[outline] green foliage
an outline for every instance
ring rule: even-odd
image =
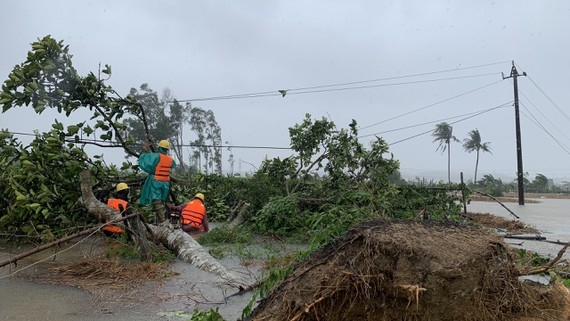
[[[480,152],[487,152],[491,153],[490,142],[482,142],[482,140],[478,129],[474,129],[476,130],[472,130],[468,133],[469,137],[465,139],[463,144],[464,150],[470,153],[476,150],[476,160],[474,176],[474,182],[478,181],[477,180],[477,173],[479,161]]]
[[[524,266],[541,266],[549,262],[550,259],[542,256],[536,252],[529,251],[525,249],[518,249],[519,263],[520,264]]]
[[[141,256],[135,245],[130,242],[126,234],[120,234],[108,240],[108,246],[105,254],[109,258],[118,258],[126,260],[137,260],[141,259]],[[154,246],[149,255],[149,261],[156,263],[169,262],[174,262],[176,256],[172,252],[161,246]]]
[[[0,218],[0,228],[9,233],[26,234],[44,241],[49,241],[65,232],[67,228],[85,224],[85,211],[75,205],[80,196],[79,181],[79,172],[87,167],[88,158],[83,150],[71,144],[65,144],[55,128],[51,133],[37,134],[34,140],[27,146],[23,146],[9,135],[4,135],[4,139],[0,143],[0,163],[3,163],[3,170],[0,174],[0,188],[3,194],[0,204],[4,209]]]
[[[212,309],[211,307],[211,309],[204,311],[200,311],[197,309],[194,310],[192,315],[188,321],[224,321],[224,319],[218,311],[218,308]]]
[[[550,192],[549,180],[545,175],[541,174],[537,174],[532,182],[531,182],[525,186],[526,191],[530,192],[541,193],[546,193]]]
[[[398,185],[398,193],[393,196],[389,212],[389,217],[403,219],[415,219],[420,211],[431,220],[454,220],[458,219],[462,206],[460,200],[460,193],[461,185],[455,185],[441,184],[432,187],[422,186],[415,186],[406,184]]]
[[[505,186],[500,178],[496,178],[492,175],[488,174],[483,176],[483,178],[477,182],[476,187],[482,189],[482,191],[486,193],[496,197],[503,196],[506,190]]]
[[[126,239],[126,235],[123,234],[118,236],[116,240],[111,240],[109,245],[106,251],[106,257],[111,258],[119,258],[129,260],[141,259],[140,253],[136,250],[132,244],[128,244]]]
[[[243,197],[240,186],[244,185],[239,178],[226,177],[216,174],[205,175],[199,174],[188,176],[181,176],[185,181],[172,185],[171,190],[175,198],[172,202],[178,205],[191,201],[196,193],[203,193],[205,196],[205,206],[207,210],[209,220],[215,222],[226,221],[230,213],[230,204],[237,204],[239,200]]]
[[[433,142],[437,142],[438,146],[436,150],[440,150],[442,154],[447,150],[448,166],[448,183],[450,183],[450,167],[451,153],[450,155],[451,147],[451,142],[455,142],[459,140],[453,135],[453,127],[449,124],[445,122],[442,122],[438,124],[437,123],[436,127],[432,133],[432,135],[434,138]]]
[[[338,205],[336,206],[332,206],[327,210],[311,215],[308,220],[308,224],[310,224],[310,247],[315,250],[321,248],[346,232],[354,224],[370,218],[367,214],[361,211],[356,207],[349,205],[342,206]]]
[[[97,129],[99,139],[108,142],[120,142],[127,153],[137,156],[135,152],[130,149],[132,141],[124,140],[122,136],[125,127],[122,121],[123,116],[128,113],[140,118],[144,118],[140,105],[131,98],[124,98],[111,96],[115,93],[112,87],[106,85],[103,80],[91,73],[84,77],[80,76],[73,66],[68,46],[64,46],[62,41],[58,42],[49,35],[32,43],[32,50],[28,54],[26,61],[21,64],[16,65],[4,83],[0,97],[0,102],[3,106],[3,113],[14,107],[32,105],[36,113],[41,114],[47,107],[56,109],[60,113],[64,113],[67,117],[79,110],[83,112],[86,108],[93,113],[90,122],[84,122],[65,127],[56,120],[52,128],[57,131],[59,138],[73,137],[66,141],[72,145],[76,143],[92,143],[88,141],[82,141],[78,134],[80,130],[87,136],[95,135]],[[107,64],[101,72],[106,75],[111,76],[111,69]]]
[[[305,214],[299,210],[297,196],[295,195],[284,197],[274,197],[262,208],[252,220],[256,230],[263,234],[267,234],[274,233],[280,236],[285,236],[289,235],[293,232],[301,230],[305,227]]]
[[[284,280],[293,270],[292,265],[285,267],[274,267],[268,270],[264,271],[260,277],[260,279],[265,280],[261,284],[259,288],[255,291],[250,301],[247,306],[243,309],[242,314],[242,319],[247,318],[253,311],[254,305],[257,300],[266,296],[273,288]]]
[[[160,312],[157,314],[160,316],[166,317],[170,320],[172,318],[180,318],[189,321],[224,321],[224,319],[218,311],[218,307],[214,309],[210,309],[205,311],[201,311],[195,308],[191,315],[184,311]]]
[[[198,240],[199,243],[203,245],[211,245],[232,243],[235,244],[248,244],[252,242],[253,236],[251,229],[246,226],[238,226],[234,228],[231,228],[224,225],[211,230],[210,232],[201,236]]]

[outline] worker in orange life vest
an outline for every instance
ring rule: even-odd
[[[120,212],[122,216],[125,216],[130,208],[128,203],[129,189],[128,185],[125,183],[119,183],[116,187],[115,194],[115,198],[107,198],[107,205]],[[110,224],[106,225],[102,228],[105,235],[110,236],[117,234],[121,234],[125,232],[125,230],[117,225]]]
[[[197,193],[194,197],[192,201],[178,206],[170,205],[172,204],[167,203],[167,207],[172,211],[177,211],[181,213],[180,224],[181,222],[181,229],[189,234],[196,232],[209,232],[209,224],[205,206],[204,205],[204,195],[201,193]]]
[[[161,140],[158,144],[156,153],[147,153],[143,152],[139,157],[138,161],[140,168],[149,174],[146,179],[141,191],[139,205],[147,205],[152,204],[156,217],[157,224],[163,222],[166,217],[165,202],[169,194],[170,182],[170,174],[177,164],[168,153],[171,144],[166,140]]]

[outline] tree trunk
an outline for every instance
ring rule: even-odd
[[[226,225],[230,228],[234,228],[239,225],[243,223],[244,219],[243,215],[247,210],[250,206],[249,203],[244,202],[240,202],[236,208],[235,207],[234,212],[237,212],[237,214],[234,213],[230,216],[231,221]],[[235,217],[233,217],[234,215],[235,214]]]
[[[475,187],[477,183],[478,161],[479,163],[479,149],[477,149],[476,160],[475,172],[474,177],[474,181],[473,183]]]
[[[214,258],[192,237],[180,229],[171,230],[170,228],[163,226],[149,225],[155,235],[167,248],[176,253],[179,259],[203,270],[216,275],[227,281],[230,285],[240,289],[247,287],[251,284],[239,275],[227,269]]]
[[[447,147],[448,155],[448,162],[447,166],[448,172],[448,184],[450,184],[450,144],[448,141],[448,149]]]
[[[89,214],[96,216],[101,220],[107,219],[112,220],[120,218],[122,214],[96,199],[93,193],[90,172],[87,170],[83,170],[80,174],[81,189],[83,205],[87,208]],[[129,224],[129,230],[130,236],[134,243],[136,249],[144,260],[152,258],[151,257],[152,242],[149,241],[147,230],[143,222],[136,217],[128,220]]]

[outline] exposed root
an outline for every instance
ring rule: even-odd
[[[416,304],[416,308],[419,308],[419,294],[422,292],[427,291],[427,289],[422,287],[418,285],[404,284],[406,285],[401,285],[397,286],[408,292],[407,294],[408,296],[408,303],[406,307],[407,308],[409,308],[410,304],[415,300]]]

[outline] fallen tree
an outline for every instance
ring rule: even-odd
[[[205,271],[218,276],[223,279],[230,285],[240,289],[249,286],[249,282],[239,275],[227,269],[207,252],[199,243],[186,233],[179,229],[174,229],[167,223],[164,225],[158,225],[146,224],[137,218],[129,219],[129,226],[132,232],[132,238],[138,250],[145,251],[150,251],[152,243],[149,239],[149,234],[157,241],[176,254],[179,259]],[[96,199],[91,188],[91,180],[89,171],[85,170],[80,173],[82,200],[90,215],[96,216],[101,219],[119,219],[121,214]],[[137,212],[134,208],[132,212]]]

